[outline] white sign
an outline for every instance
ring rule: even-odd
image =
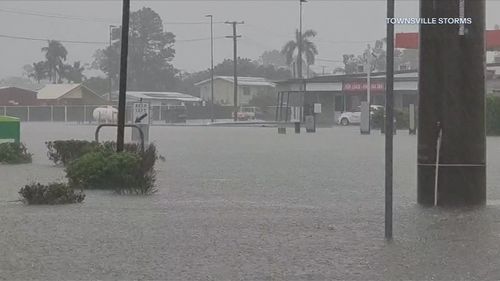
[[[150,122],[150,115],[149,104],[147,103],[134,103],[133,110],[133,123],[138,124],[149,124]]]

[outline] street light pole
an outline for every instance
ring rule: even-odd
[[[210,17],[210,23],[211,29],[210,27],[211,33],[211,102],[210,106],[211,120],[212,124],[215,120],[214,115],[214,50],[213,31],[213,15],[208,15],[205,17]]]
[[[371,47],[372,46],[368,45],[364,55],[365,57],[365,64],[367,75],[367,95],[368,111],[369,115],[368,120],[368,129],[367,134],[370,134],[371,130],[371,73],[373,61],[373,56],[371,52]]]
[[[387,37],[386,76],[386,108],[385,131],[385,238],[388,240],[392,240],[393,230],[393,151],[394,109],[393,111],[394,101],[393,85],[394,79],[394,25],[390,23],[387,23]],[[395,10],[395,0],[387,0],[387,18],[394,18]]]
[[[308,1],[306,0],[299,0],[299,38],[298,46],[297,69],[298,78],[302,80],[302,40],[302,8],[302,4]]]
[[[109,86],[109,90],[108,101],[111,102],[112,100],[111,94],[112,92],[112,82],[111,69],[112,63],[111,65],[111,61],[108,57],[108,64],[109,69],[108,70]],[[111,50],[112,46],[112,30],[117,27],[113,25],[109,25],[109,47]]]

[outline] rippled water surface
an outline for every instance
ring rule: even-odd
[[[119,196],[106,192],[88,191],[84,203],[64,206],[25,206],[16,201],[18,188],[31,181],[47,182],[64,179],[64,171],[48,162],[44,140],[77,138],[92,139],[95,127],[82,125],[25,123],[22,127],[22,139],[34,154],[34,163],[29,165],[0,166],[0,280],[38,280],[277,280],[500,280],[500,172],[500,138],[488,138],[488,206],[474,209],[446,210],[419,207],[416,203],[416,137],[400,131],[395,137],[394,242],[388,243],[383,239],[384,181],[384,139],[377,130],[369,136],[361,136],[356,127],[321,129],[315,134],[278,135],[276,128],[174,127],[152,127],[151,137],[167,160],[158,164],[158,193],[147,197]],[[108,128],[103,134],[109,139],[115,133]]]

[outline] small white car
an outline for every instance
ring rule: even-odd
[[[358,106],[355,111],[351,111],[343,112],[340,116],[337,121],[337,123],[343,126],[347,126],[351,124],[358,124],[360,123],[361,113],[360,106]],[[384,109],[384,107],[380,105],[371,105],[370,108],[370,113],[371,117],[373,115],[375,111],[382,110]]]

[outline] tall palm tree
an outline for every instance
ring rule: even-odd
[[[42,52],[45,53],[45,57],[47,61],[47,66],[49,73],[49,79],[54,83],[61,82],[61,75],[64,67],[64,63],[63,63],[66,59],[68,53],[66,49],[59,41],[53,40],[48,40],[48,46],[42,48]]]
[[[318,53],[317,46],[310,40],[317,35],[317,32],[313,30],[306,30],[302,35],[302,44],[301,49],[303,57],[305,57],[305,61],[308,67],[315,63],[315,57]],[[291,65],[297,56],[300,39],[300,34],[299,30],[296,30],[296,34],[295,39],[288,42],[284,45],[281,51],[282,54],[285,55],[287,65]]]

